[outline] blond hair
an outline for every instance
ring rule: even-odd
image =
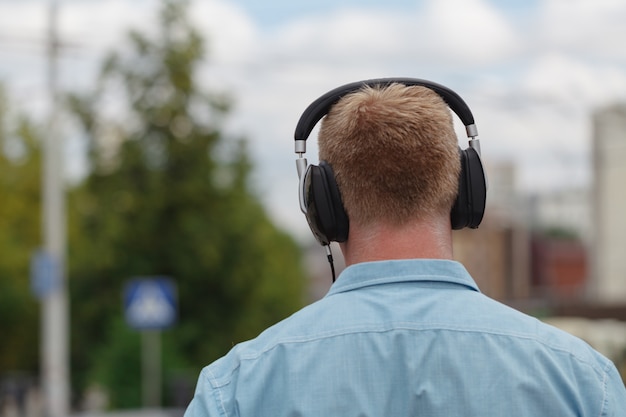
[[[366,224],[377,220],[397,225],[423,216],[449,212],[457,193],[460,164],[458,144],[454,130],[450,111],[445,103],[436,93],[425,87],[392,84],[383,88],[365,87],[357,92],[347,95],[334,105],[322,122],[318,138],[320,159],[328,162],[333,168],[342,199],[350,220]]]

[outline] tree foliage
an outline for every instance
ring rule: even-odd
[[[39,351],[38,344],[38,306],[30,291],[29,284],[29,264],[30,256],[40,243],[40,191],[41,177],[40,170],[41,158],[38,144],[40,136],[33,123],[23,116],[15,114],[13,109],[8,105],[6,96],[0,88],[0,335],[0,377],[4,372],[15,371],[36,372]]]
[[[72,363],[75,387],[81,389],[94,380],[108,388],[114,407],[138,406],[139,375],[131,358],[138,360],[137,333],[119,325],[122,310],[121,294],[124,283],[132,277],[156,275],[173,277],[178,286],[179,320],[176,326],[163,333],[166,376],[180,369],[192,369],[194,382],[200,367],[222,355],[234,344],[249,338],[301,307],[304,281],[300,264],[300,251],[292,238],[273,225],[250,185],[251,164],[244,140],[225,136],[220,125],[230,107],[225,95],[206,91],[198,84],[196,71],[204,59],[203,39],[188,22],[186,2],[164,1],[159,34],[152,38],[136,31],[129,34],[129,50],[113,53],[105,62],[100,80],[93,93],[68,96],[68,103],[87,135],[91,173],[71,194],[69,205],[69,261],[72,314]]]

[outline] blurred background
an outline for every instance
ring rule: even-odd
[[[480,229],[455,232],[455,257],[466,265],[484,293],[579,336],[613,360],[626,378],[626,163],[626,5],[621,0],[367,0],[267,1],[233,0],[0,0],[0,416],[51,416],[120,414],[179,415],[191,397],[200,368],[221,356],[233,346],[324,295],[332,282],[324,252],[313,240],[298,205],[293,132],[299,116],[309,103],[333,87],[361,79],[396,76],[423,78],[446,85],[460,94],[474,112],[489,180],[488,209]],[[309,162],[317,162],[316,140],[308,141]],[[463,126],[458,122],[460,145],[466,147]],[[339,251],[335,248],[337,267],[343,267]]]

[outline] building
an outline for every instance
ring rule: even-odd
[[[535,230],[541,230],[573,235],[589,246],[591,242],[593,231],[592,214],[593,206],[591,202],[592,191],[587,187],[574,187],[572,188],[564,188],[530,196],[529,202],[530,227]]]
[[[483,293],[498,300],[505,301],[529,298],[531,294],[529,233],[526,219],[525,206],[516,190],[516,171],[513,162],[492,162],[485,166],[488,179],[488,187],[486,211],[482,222],[478,229],[465,229],[453,232],[453,242],[454,258],[463,264],[473,277]]]
[[[593,199],[594,206],[593,229],[593,270],[592,279],[595,298],[602,303],[619,303],[626,304],[626,104],[620,104],[601,109],[593,114],[593,158],[594,188]]]

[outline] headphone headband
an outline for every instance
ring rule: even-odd
[[[342,97],[350,93],[357,91],[365,86],[387,86],[394,83],[402,84],[406,86],[422,86],[430,89],[437,93],[446,103],[454,113],[458,116],[465,126],[469,137],[473,137],[477,136],[477,132],[473,115],[469,107],[461,97],[454,91],[442,85],[427,80],[412,78],[379,78],[350,83],[334,89],[323,95],[313,102],[305,109],[296,126],[294,137],[295,141],[306,141],[311,132],[319,120],[325,116],[333,105],[339,101]],[[297,149],[296,152],[304,152]]]

